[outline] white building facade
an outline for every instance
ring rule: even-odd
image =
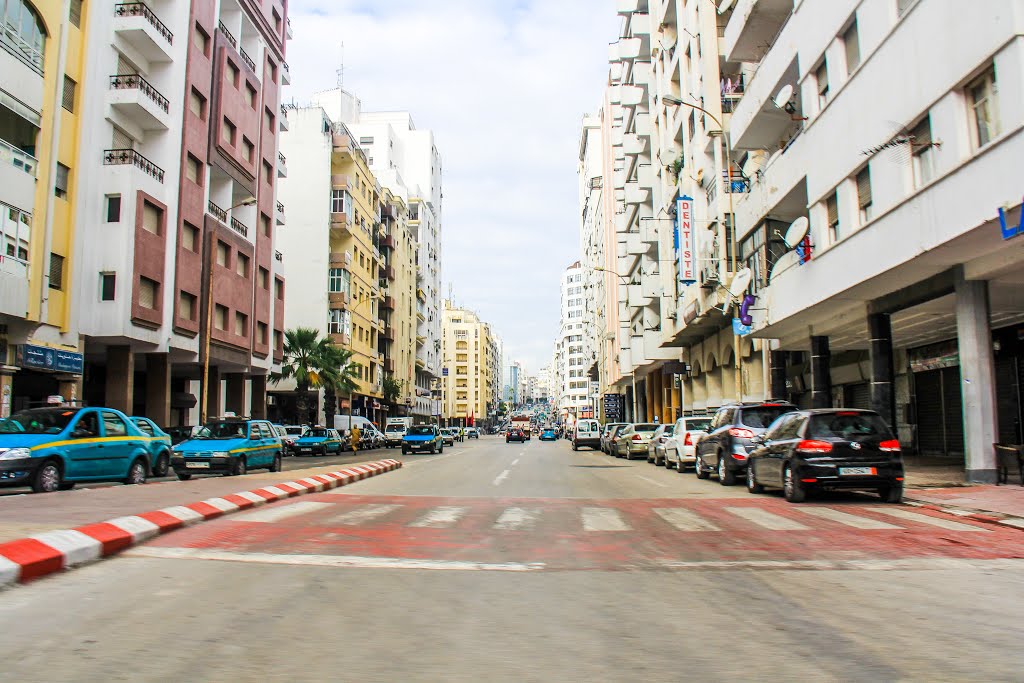
[[[577,261],[564,271],[560,284],[561,302],[561,321],[560,332],[555,344],[555,380],[558,385],[556,409],[563,419],[571,415],[570,421],[575,418],[593,416],[593,404],[590,392],[590,370],[594,363],[594,358],[586,331],[593,326],[585,284],[585,268]]]

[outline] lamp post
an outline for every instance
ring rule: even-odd
[[[664,103],[677,106],[686,106],[701,112],[714,121],[719,127],[718,134],[723,138],[727,160],[729,216],[728,220],[731,224],[731,250],[730,269],[734,277],[737,272],[738,249],[732,191],[731,178],[732,174],[731,155],[731,143],[726,134],[725,127],[719,119],[702,107],[669,95],[661,97]],[[740,336],[734,332],[734,355],[736,364],[735,381],[735,389],[738,402],[743,400],[742,385],[742,363],[740,343]],[[727,7],[731,2],[721,4]]]
[[[203,336],[203,363],[200,420],[200,424],[205,424],[208,416],[208,393],[209,371],[209,360],[212,331],[213,291],[213,267],[210,243],[213,238],[209,237],[204,242],[206,254],[207,273],[206,284],[207,288],[206,297],[206,315],[205,328]],[[257,198],[252,196],[226,209],[230,211],[241,206],[250,206],[256,204]]]

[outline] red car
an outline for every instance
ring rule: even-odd
[[[526,437],[524,431],[520,429],[510,429],[506,434],[506,443],[513,442],[511,441],[526,442]]]

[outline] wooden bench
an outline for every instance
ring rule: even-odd
[[[995,443],[993,446],[995,450],[997,461],[997,485],[1008,483],[1010,469],[1016,469],[1020,477],[1021,486],[1024,486],[1024,457],[1022,457],[1022,450],[1024,450],[1024,446],[1020,445],[1003,444]]]

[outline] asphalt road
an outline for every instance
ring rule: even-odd
[[[117,558],[0,593],[2,680],[261,681],[725,681],[747,680],[856,681],[1019,681],[1024,667],[1019,601],[1024,589],[1024,533],[853,496],[816,499],[806,506],[789,506],[777,496],[750,496],[742,489],[592,452],[571,453],[567,442],[511,444],[490,436],[431,456],[407,456],[405,468],[328,493],[304,496],[168,534]]]

